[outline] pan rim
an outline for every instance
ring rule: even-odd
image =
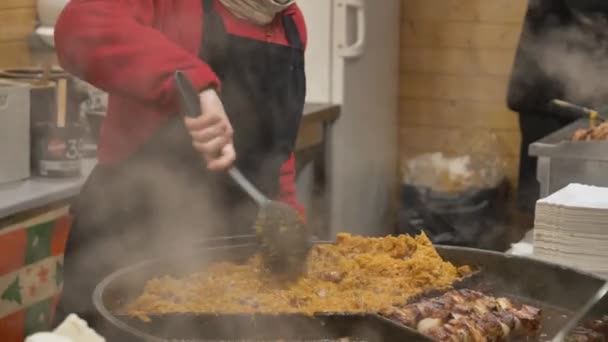
[[[130,334],[147,341],[160,342],[168,341],[166,340],[146,333],[124,322],[124,321],[118,318],[125,315],[117,315],[113,313],[104,305],[103,298],[103,294],[110,284],[117,279],[129,274],[133,271],[149,265],[166,261],[182,258],[188,255],[200,253],[202,251],[206,252],[221,251],[225,252],[234,249],[250,248],[258,245],[255,241],[255,236],[238,237],[245,240],[252,239],[251,241],[231,245],[209,246],[203,247],[199,249],[189,248],[183,250],[170,257],[158,257],[146,260],[120,269],[112,273],[106,277],[96,286],[92,296],[94,307],[104,319],[123,332]],[[491,255],[508,259],[530,262],[537,265],[542,265],[551,269],[561,271],[572,272],[592,279],[599,282],[606,281],[601,278],[593,274],[570,267],[547,261],[523,256],[509,254],[498,252],[467,247],[438,245],[434,245],[441,257],[444,258],[442,251],[470,252],[482,255]],[[314,244],[330,244],[336,241],[315,241]],[[213,238],[200,241],[200,243],[213,242]],[[376,313],[368,313],[367,316],[382,317]],[[453,262],[450,259],[445,261]]]

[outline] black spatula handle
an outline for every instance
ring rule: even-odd
[[[564,117],[575,119],[586,118],[593,120],[598,118],[598,112],[594,110],[558,99],[555,99],[549,102],[549,110],[554,113],[560,115]]]
[[[201,115],[201,105],[199,95],[198,93],[190,81],[184,73],[180,71],[176,71],[174,77],[181,110],[182,110],[184,115],[195,118]]]

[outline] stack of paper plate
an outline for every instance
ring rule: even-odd
[[[608,188],[603,188],[577,184],[570,184],[565,188],[537,202],[534,233],[534,252],[535,256],[548,261],[565,265],[589,272],[608,278]]]

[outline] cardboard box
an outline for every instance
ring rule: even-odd
[[[22,180],[30,177],[30,89],[28,85],[21,83],[0,79],[0,135],[1,139],[0,148],[0,184]]]
[[[21,342],[28,336],[38,332],[50,330],[63,285],[63,256],[67,239],[72,222],[68,207],[59,205],[25,213],[6,222],[0,222],[0,249],[2,257],[0,259],[0,342]]]

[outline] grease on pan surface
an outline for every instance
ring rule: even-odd
[[[314,246],[308,257],[306,274],[292,283],[278,282],[264,270],[259,256],[255,256],[243,265],[227,262],[214,264],[198,273],[179,279],[167,276],[149,281],[141,294],[128,308],[129,313],[144,320],[151,314],[184,313],[299,313],[312,314],[322,312],[346,312],[350,313],[375,312],[394,304],[404,303],[411,297],[432,289],[447,289],[454,281],[472,272],[468,266],[458,268],[442,259],[425,235],[370,238],[339,234],[335,244],[319,245]]]

